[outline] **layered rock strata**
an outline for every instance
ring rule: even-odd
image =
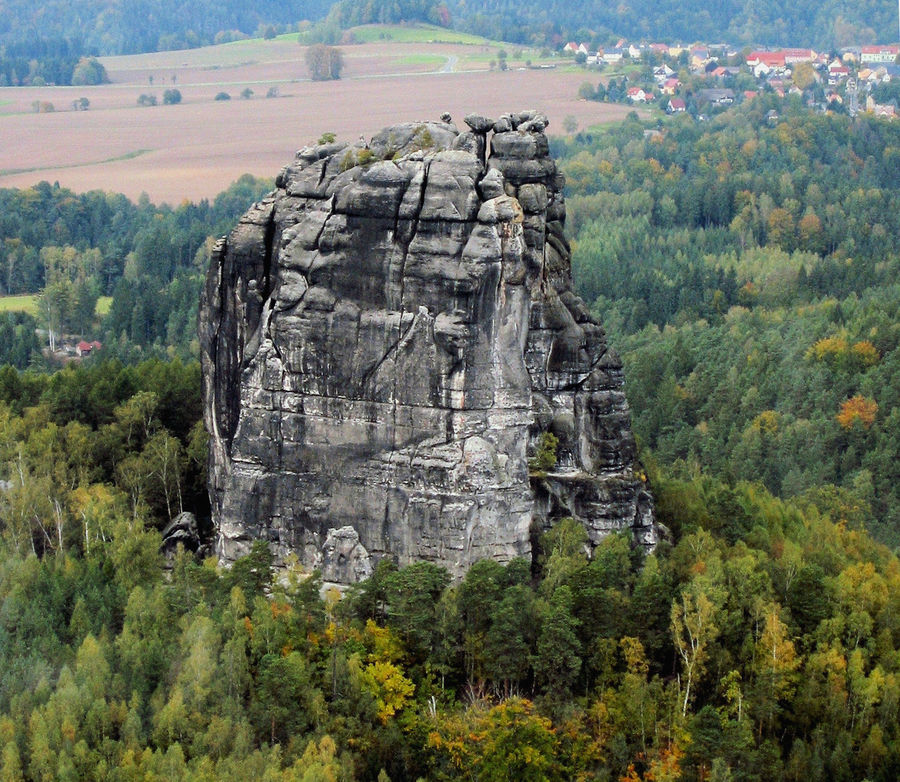
[[[611,531],[631,528],[640,544],[652,547],[656,538],[650,497],[634,469],[634,448],[619,359],[583,303],[571,290],[570,251],[564,233],[563,178],[549,154],[545,116],[528,111],[493,119],[470,115],[462,132],[448,121],[398,125],[354,146],[332,144],[303,148],[277,178],[275,190],[251,209],[214,251],[201,304],[200,327],[206,418],[210,439],[210,491],[220,557],[227,562],[247,552],[254,539],[266,539],[280,559],[293,552],[308,567],[320,567],[330,581],[363,579],[379,558],[434,561],[458,575],[480,557],[503,561],[530,553],[533,536],[565,515],[582,521],[593,545]],[[557,462],[539,473],[528,462],[547,431],[558,437]]]

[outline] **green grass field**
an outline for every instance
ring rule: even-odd
[[[0,297],[0,312],[25,312],[32,315],[37,315],[37,297],[34,295],[15,295],[13,296],[4,296]]]
[[[0,296],[0,312],[25,312],[34,316],[38,314],[37,301],[37,296],[32,294],[23,294],[25,295],[4,296]],[[110,310],[112,302],[112,296],[100,296],[97,302],[95,311],[98,316],[104,316],[108,314]]]
[[[404,26],[400,25],[364,25],[350,29],[357,41],[365,43],[389,42],[406,43],[452,43],[472,45],[492,45],[491,41],[482,37],[429,25]]]

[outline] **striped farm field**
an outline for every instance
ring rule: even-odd
[[[325,132],[334,132],[339,140],[354,141],[398,122],[436,119],[448,111],[459,126],[470,111],[490,116],[531,108],[543,111],[552,120],[548,133],[562,133],[562,119],[571,115],[582,129],[623,118],[631,107],[578,100],[578,89],[590,74],[565,67],[571,61],[539,58],[539,53],[506,45],[508,71],[488,69],[501,45],[478,39],[438,43],[436,28],[364,28],[369,42],[341,47],[346,65],[339,82],[311,82],[304,61],[305,49],[293,34],[270,41],[249,40],[200,49],[102,58],[112,83],[86,87],[0,88],[0,137],[16,139],[16,144],[0,144],[0,187],[28,187],[45,180],[81,192],[93,190],[122,193],[136,201],[144,193],[152,202],[176,205],[185,200],[212,199],[244,173],[273,178],[299,148],[315,141]],[[163,104],[164,91],[178,89],[182,100],[173,106]],[[53,112],[34,113],[34,102],[53,104]],[[156,97],[157,106],[137,105],[141,95]],[[87,112],[72,108],[84,96],[90,102]],[[526,61],[557,67],[529,70]],[[228,92],[232,100],[214,100],[219,92]]]

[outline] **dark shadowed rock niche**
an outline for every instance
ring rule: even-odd
[[[549,154],[545,117],[533,111],[492,118],[470,115],[462,132],[448,122],[426,122],[386,128],[367,143],[306,147],[278,176],[275,191],[253,207],[214,252],[202,300],[200,321],[206,422],[211,438],[210,491],[220,557],[227,563],[246,553],[254,539],[266,539],[279,559],[294,552],[307,567],[321,567],[326,579],[346,583],[367,577],[378,559],[388,556],[402,564],[425,559],[459,574],[479,558],[509,559],[530,554],[532,535],[568,515],[583,521],[593,545],[611,531],[632,528],[640,545],[651,546],[657,541],[650,496],[634,469],[635,450],[624,393],[621,362],[571,286],[570,253],[564,230],[563,178]],[[547,431],[559,438],[556,463],[539,473],[528,462]]]

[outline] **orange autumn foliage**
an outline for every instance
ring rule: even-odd
[[[879,407],[875,401],[858,394],[843,402],[836,417],[838,422],[843,429],[850,430],[857,422],[868,429],[873,423]]]

